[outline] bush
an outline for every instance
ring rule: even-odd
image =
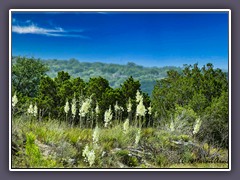
[[[130,152],[127,150],[121,150],[117,152],[118,157],[119,156],[122,163],[130,167],[133,167],[138,166],[138,159],[134,156],[132,156]]]

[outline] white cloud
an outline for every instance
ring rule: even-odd
[[[98,12],[96,13],[103,14],[108,14],[108,12]]]
[[[50,36],[61,37],[74,37],[85,38],[87,39],[88,37],[78,34],[72,34],[72,32],[64,30],[63,28],[59,27],[53,28],[51,29],[39,27],[35,25],[31,24],[33,25],[22,26],[18,25],[13,25],[12,28],[12,32],[20,34],[34,34]]]

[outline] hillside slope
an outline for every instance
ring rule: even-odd
[[[144,67],[131,62],[125,65],[113,64],[109,64],[97,62],[93,63],[83,62],[73,59],[68,60],[44,60],[43,62],[47,64],[50,69],[47,74],[51,77],[56,77],[58,71],[64,71],[68,72],[71,76],[76,77],[81,77],[84,81],[88,81],[90,77],[96,77],[101,76],[109,81],[110,85],[114,88],[120,87],[120,83],[121,84],[130,76],[140,81],[142,91],[148,93],[150,96],[156,81],[167,76],[167,71],[172,69],[179,71],[183,70],[179,67],[168,66],[164,67]]]

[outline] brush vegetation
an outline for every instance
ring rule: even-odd
[[[167,75],[164,79],[156,80],[154,88],[151,95],[142,91],[140,81],[135,79],[131,76],[126,78],[118,88],[111,87],[108,80],[100,76],[90,78],[88,82],[80,77],[75,77],[61,70],[54,79],[46,75],[49,68],[42,61],[32,58],[16,57],[12,69],[12,168],[185,168],[189,166],[195,168],[227,168],[228,164],[228,80],[226,74],[219,69],[214,69],[210,63],[200,69],[197,64],[187,66],[180,72],[173,70],[167,71]]]

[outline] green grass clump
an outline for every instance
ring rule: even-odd
[[[59,164],[54,160],[50,158],[45,158],[43,157],[39,148],[35,143],[36,136],[31,132],[26,135],[27,138],[25,150],[26,160],[25,158],[26,164],[26,166],[32,168],[48,168],[59,167]]]
[[[130,167],[134,167],[138,166],[138,159],[134,156],[132,156],[130,152],[127,150],[121,150],[117,152],[117,156],[121,157],[120,158],[120,161],[124,164]]]

